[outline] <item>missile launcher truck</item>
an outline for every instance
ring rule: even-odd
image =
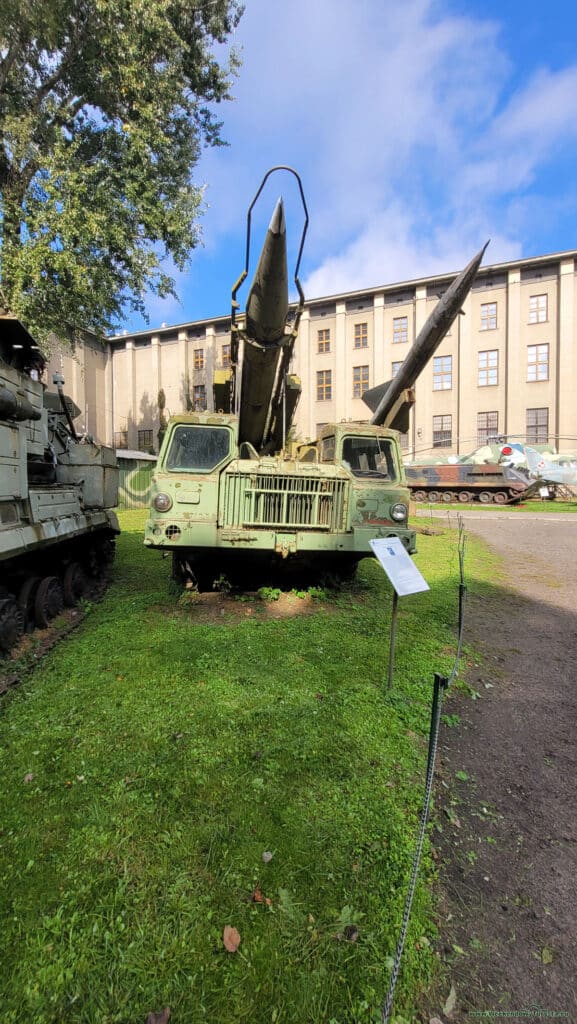
[[[305,301],[298,274],[309,217],[299,175],[287,167],[268,170],[248,211],[245,267],[233,289],[231,321],[231,372],[215,379],[215,412],[188,413],[173,417],[169,422],[153,477],[150,515],[146,525],[144,544],[150,548],[172,553],[174,578],[206,590],[222,575],[245,582],[263,569],[327,571],[335,575],[352,575],[360,559],[372,555],[369,540],[379,537],[398,536],[409,553],[415,552],[415,533],[408,526],[409,495],[401,457],[398,430],[404,430],[413,399],[412,384],[458,313],[484,254],[480,252],[442,297],[394,381],[364,394],[374,414],[370,423],[342,423],[326,426],[315,443],[302,446],[289,456],[287,439],[300,392],[300,382],[288,370]],[[281,169],[296,177],[304,212],[304,225],[293,279],[299,297],[292,321],[289,307],[285,218],[282,198],[277,202],[261,251],[242,321],[238,317],[237,291],[248,275],[252,211],[270,174]]]
[[[66,605],[73,606],[88,591],[89,581],[99,579],[114,555],[114,540],[120,529],[113,508],[117,503],[118,475],[114,451],[77,436],[73,421],[81,412],[63,392],[63,378],[55,374],[56,393],[46,391],[41,379],[47,361],[21,322],[9,315],[0,315],[0,654],[8,652],[28,628],[45,627]]]

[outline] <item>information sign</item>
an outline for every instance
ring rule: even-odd
[[[382,566],[398,596],[404,596],[429,590],[429,585],[415,565],[398,537],[370,539],[370,544],[376,557]]]

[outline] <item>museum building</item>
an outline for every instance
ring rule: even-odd
[[[415,385],[416,398],[408,433],[401,438],[406,458],[430,454],[435,449],[444,449],[438,454],[464,454],[496,435],[534,443],[553,443],[561,452],[577,449],[577,300],[576,249],[563,252],[482,267],[455,323]],[[88,340],[73,356],[57,356],[51,367],[64,370],[68,391],[83,411],[85,427],[99,439],[120,449],[158,451],[159,393],[163,392],[166,416],[189,410],[214,408],[212,386],[215,372],[230,366],[230,317],[223,316],[107,338],[103,347]],[[295,417],[295,435],[303,440],[315,437],[324,423],[368,419],[371,414],[361,398],[365,390],[393,378],[435,304],[457,272],[307,300],[302,316],[290,371],[301,379],[302,393]]]

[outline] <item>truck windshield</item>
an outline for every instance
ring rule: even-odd
[[[175,427],[165,461],[165,467],[169,470],[176,471],[209,472],[222,462],[230,452],[230,432],[227,428],[214,426],[182,425]]]
[[[370,477],[395,481],[397,478],[392,443],[388,438],[360,436],[356,437],[347,437],[343,440],[342,453],[343,464],[357,477]]]

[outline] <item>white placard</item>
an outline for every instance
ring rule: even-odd
[[[370,539],[370,544],[376,556],[386,573],[398,596],[404,596],[429,590],[429,585],[415,565],[398,537]]]

